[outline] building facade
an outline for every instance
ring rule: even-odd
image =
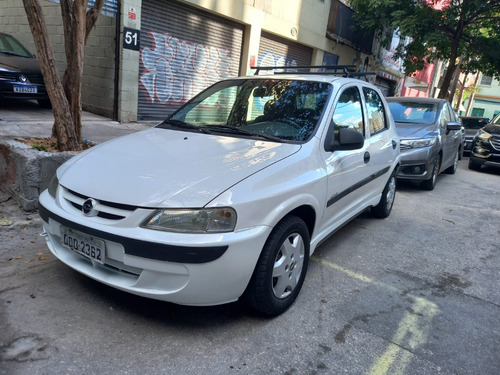
[[[337,0],[107,0],[108,9],[99,18],[85,49],[82,103],[83,109],[124,122],[137,121],[155,121],[163,119],[198,92],[214,82],[224,78],[253,74],[251,66],[342,65],[355,65],[357,70],[377,72],[371,79],[387,95],[393,95],[403,76],[402,69],[391,56],[392,52],[379,46],[373,36],[363,35],[351,29],[353,11],[343,1]],[[0,30],[13,35],[35,52],[34,45],[23,6],[19,0],[0,0]],[[40,0],[42,5],[59,68],[62,74],[65,68],[64,45],[61,16],[58,0]]]
[[[491,119],[500,112],[500,81],[489,76],[485,76],[481,73],[478,73],[477,82],[477,90],[471,95],[464,100],[461,109],[464,109],[463,115],[468,116],[485,117]]]

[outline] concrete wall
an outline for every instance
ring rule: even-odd
[[[120,48],[120,70],[119,81],[120,93],[118,99],[118,119],[122,122],[133,122],[137,121],[138,102],[139,60],[139,51]],[[119,39],[120,47],[123,43],[123,27],[127,27],[133,29],[140,30],[141,26],[141,12],[142,0],[123,0],[122,3],[121,21],[122,29]]]
[[[83,108],[97,114],[109,117],[113,115],[115,56],[115,31],[116,19],[111,17],[101,15],[98,20],[88,40],[85,52],[82,92],[82,100]],[[22,0],[0,0],[0,31],[13,35],[25,45],[31,52],[36,53],[35,47]],[[43,10],[51,43],[61,77],[66,67],[66,59],[64,47],[64,39],[60,5],[46,0],[40,0]]]

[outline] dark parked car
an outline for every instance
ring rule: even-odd
[[[500,112],[491,122],[479,130],[472,141],[471,151],[469,161],[469,168],[475,170],[480,170],[482,165],[487,165],[496,167],[500,167]]]
[[[9,34],[0,33],[0,102],[7,100],[37,100],[40,106],[45,107],[50,107],[50,101],[45,87],[43,78],[38,61],[33,54],[28,51],[19,41]]]
[[[442,171],[451,174],[455,173],[462,148],[462,142],[461,125],[456,114],[447,101],[442,99],[407,97],[386,98],[395,121],[398,134],[400,138],[401,164],[397,179],[417,180],[421,181],[421,186],[427,190],[433,190],[438,176]]]
[[[489,121],[489,119],[484,117],[477,117],[462,116],[460,119],[465,132],[464,137],[465,135],[465,140],[464,153],[470,153],[471,149],[472,142],[475,136],[479,129],[483,128]]]

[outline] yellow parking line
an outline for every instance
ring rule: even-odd
[[[313,256],[311,259],[312,260],[327,266],[345,273],[352,278],[357,279],[361,281],[369,283],[373,283],[373,280],[365,276],[344,268],[336,264]]]
[[[430,301],[420,297],[412,296],[415,301],[411,308],[406,311],[403,317],[399,322],[398,327],[385,352],[375,361],[366,375],[384,375],[390,372],[391,374],[402,375],[409,364],[413,355],[411,351],[404,349],[404,346],[414,350],[426,342],[432,324],[432,320],[440,311],[437,305]],[[352,278],[384,288],[396,292],[402,292],[398,289],[390,285],[377,281],[331,262],[314,257],[310,259],[328,267],[343,272]]]

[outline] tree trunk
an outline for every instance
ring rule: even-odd
[[[73,0],[60,0],[64,31],[67,68],[64,77],[65,85],[64,89],[70,105],[70,111],[74,126],[76,135],[79,142],[82,140],[81,105],[81,91],[86,28],[86,14],[87,0],[71,1]]]
[[[75,132],[68,102],[59,76],[53,51],[48,37],[48,33],[42,9],[38,0],[23,0],[24,6],[36,47],[39,60],[47,91],[51,101],[54,118],[54,127],[58,142],[58,148],[61,151],[74,150],[79,150],[80,146]]]
[[[63,77],[63,85],[66,96],[70,105],[71,116],[72,116],[76,134],[79,141],[82,139],[82,128],[81,115],[82,111],[81,102],[81,91],[83,70],[84,50],[89,35],[98,18],[99,14],[102,9],[104,4],[104,0],[96,0],[92,8],[86,12],[87,6],[87,0],[60,0],[63,21],[65,40],[65,47],[67,63],[67,67]]]
[[[454,74],[456,66],[455,59],[456,61],[456,56],[452,57],[450,57],[450,58],[448,66],[442,83],[438,97],[438,98],[445,99],[449,99],[450,95],[449,90],[450,84]]]

